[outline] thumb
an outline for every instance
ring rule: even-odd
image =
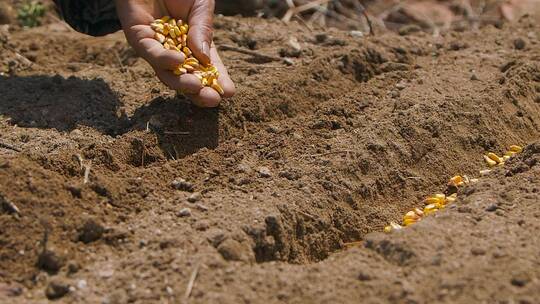
[[[192,51],[197,59],[198,59],[204,64],[210,63],[210,47],[213,37],[213,17],[215,4],[215,0],[194,0],[194,3],[190,12],[188,20],[189,20],[189,32],[187,44]]]

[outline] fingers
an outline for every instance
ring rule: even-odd
[[[136,25],[131,28],[134,37],[128,37],[128,39],[132,39],[137,42],[130,43],[136,50],[139,55],[143,58],[156,70],[162,69],[167,70],[173,70],[185,61],[185,55],[181,52],[165,49],[161,43],[154,39],[155,32],[151,28],[150,26],[142,25]]]
[[[156,70],[156,74],[161,81],[170,88],[174,90],[180,91],[187,94],[199,94],[202,88],[202,85],[199,79],[195,76],[190,74],[186,74],[179,76],[173,74],[172,72],[164,70]]]
[[[227,70],[222,61],[214,45],[212,43],[211,54],[211,59],[213,64],[218,70],[220,74],[218,81],[224,91],[223,97],[227,98],[231,97],[235,94],[236,90],[234,83],[230,77]]]
[[[208,108],[213,107],[217,107],[221,101],[221,97],[218,92],[213,89],[209,87],[203,87],[198,94],[186,94],[192,101],[195,106]]]
[[[204,64],[210,63],[210,49],[213,33],[213,24],[212,26],[215,3],[214,0],[194,0],[194,2],[188,18],[190,27],[188,40],[187,42],[189,47],[197,58]]]

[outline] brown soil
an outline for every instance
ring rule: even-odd
[[[219,109],[197,109],[175,96],[156,80],[150,68],[129,49],[121,33],[102,38],[85,37],[57,23],[30,30],[0,31],[0,93],[0,141],[15,148],[0,147],[0,303],[40,302],[63,295],[59,302],[119,303],[182,302],[192,273],[197,273],[189,299],[193,303],[382,303],[534,303],[540,296],[539,176],[540,143],[529,145],[524,153],[475,185],[460,190],[458,203],[400,233],[381,234],[382,227],[417,205],[425,195],[442,190],[448,178],[456,174],[476,175],[484,166],[481,156],[486,151],[502,152],[507,145],[533,143],[540,135],[540,25],[533,16],[499,29],[491,26],[463,33],[452,32],[437,38],[421,33],[404,36],[383,32],[374,37],[358,38],[341,31],[313,32],[298,24],[285,26],[281,22],[227,17],[216,20],[216,44],[245,47],[270,56],[294,55],[292,66],[226,50],[222,54],[238,87],[238,96],[224,102]],[[295,37],[303,48],[299,53],[289,47],[289,37]],[[345,243],[362,241],[361,246],[345,251]],[[84,183],[85,167],[89,167],[88,183]],[[11,203],[18,207],[20,214],[14,213]]]

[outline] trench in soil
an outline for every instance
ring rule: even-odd
[[[68,146],[50,155],[30,153],[30,157],[45,169],[53,171],[70,180],[80,180],[81,173],[74,155],[80,154],[86,160],[92,160],[93,178],[89,187],[104,203],[112,206],[134,223],[154,207],[137,201],[156,196],[167,202],[176,200],[179,194],[169,186],[176,177],[187,177],[209,199],[208,204],[221,210],[220,219],[229,230],[240,230],[247,236],[256,262],[281,261],[296,263],[316,262],[343,248],[344,243],[361,240],[367,233],[380,230],[391,220],[398,221],[404,212],[418,206],[425,196],[443,190],[449,177],[458,174],[477,175],[478,170],[485,167],[481,155],[486,151],[502,152],[509,144],[524,144],[539,136],[540,107],[535,101],[540,79],[539,65],[526,58],[512,61],[501,60],[481,69],[482,62],[469,64],[481,72],[482,82],[466,81],[471,73],[455,68],[453,61],[465,61],[444,44],[437,59],[433,59],[431,46],[409,39],[391,36],[395,43],[383,43],[375,39],[337,49],[315,45],[313,59],[294,67],[293,73],[286,69],[249,70],[238,70],[235,80],[241,84],[237,97],[224,103],[220,110],[202,110],[193,108],[180,99],[172,97],[157,97],[128,115],[112,117],[88,117],[89,113],[112,113],[110,100],[116,98],[101,81],[32,75],[22,79],[7,80],[14,89],[6,94],[17,94],[18,104],[9,108],[11,123],[71,132],[76,121],[88,119],[93,138],[79,150]],[[36,90],[44,93],[39,101],[53,114],[48,120],[38,111],[23,114],[22,109],[33,102]],[[271,168],[272,178],[263,178],[256,172],[261,165]],[[133,179],[134,175],[150,177],[143,185]],[[243,58],[230,59],[231,71]],[[78,111],[65,111],[66,103]],[[51,92],[48,83],[53,83],[58,89]]]

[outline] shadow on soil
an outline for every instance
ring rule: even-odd
[[[218,109],[199,109],[190,105],[185,98],[156,98],[140,108],[130,117],[120,111],[122,103],[106,83],[100,79],[82,79],[75,77],[64,78],[60,76],[49,76],[41,75],[22,77],[17,76],[5,77],[0,76],[0,114],[9,118],[11,123],[24,127],[51,129],[68,132],[82,125],[90,127],[104,134],[115,136],[124,134],[130,131],[149,128],[157,135],[160,147],[167,157],[178,159],[191,154],[202,148],[216,148],[219,141]]]

